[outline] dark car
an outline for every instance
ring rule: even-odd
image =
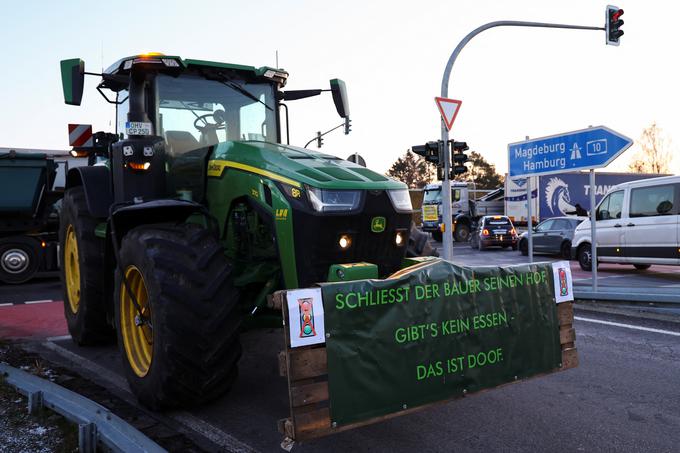
[[[559,255],[566,259],[570,259],[570,252],[571,244],[575,228],[587,217],[568,216],[547,219],[537,225],[532,236],[534,252],[541,253]],[[519,247],[522,255],[528,255],[528,237],[527,232],[523,232],[520,238]]]
[[[506,216],[482,216],[478,220],[474,231],[471,236],[471,247],[483,250],[491,246],[499,246],[504,248],[511,247],[515,251],[518,246],[518,237],[515,229],[510,219]]]

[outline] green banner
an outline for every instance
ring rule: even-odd
[[[553,272],[550,263],[504,267],[462,267],[443,260],[435,260],[384,280],[364,280],[322,284],[328,364],[331,421],[340,425],[360,421],[495,386],[558,368],[561,360],[557,314],[553,285]]]

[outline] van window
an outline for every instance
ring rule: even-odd
[[[641,217],[667,215],[674,213],[675,199],[675,187],[672,185],[662,185],[658,186],[635,188],[631,190],[630,217]]]
[[[606,196],[597,209],[596,214],[596,220],[602,220],[617,219],[621,218],[621,214],[623,203],[623,191],[616,191]]]

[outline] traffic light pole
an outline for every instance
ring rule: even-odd
[[[462,39],[449,58],[443,74],[441,88],[441,98],[448,98],[448,88],[453,65],[459,54],[468,42],[477,35],[482,32],[489,29],[502,26],[540,28],[550,28],[584,30],[596,30],[605,31],[605,27],[597,27],[574,25],[533,22],[519,21],[494,21],[481,26],[471,32]],[[443,211],[442,215],[444,223],[443,246],[443,254],[445,260],[453,260],[452,214],[451,203],[451,183],[449,178],[450,170],[450,163],[449,152],[445,153],[444,177],[442,184],[442,195]],[[443,120],[441,121],[441,139],[445,147],[449,139],[449,132]]]

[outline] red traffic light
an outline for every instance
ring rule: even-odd
[[[624,13],[623,9],[610,5],[608,5],[606,9],[606,19],[605,30],[606,44],[617,46],[619,45],[620,38],[624,33],[621,28],[624,22],[621,18]]]

